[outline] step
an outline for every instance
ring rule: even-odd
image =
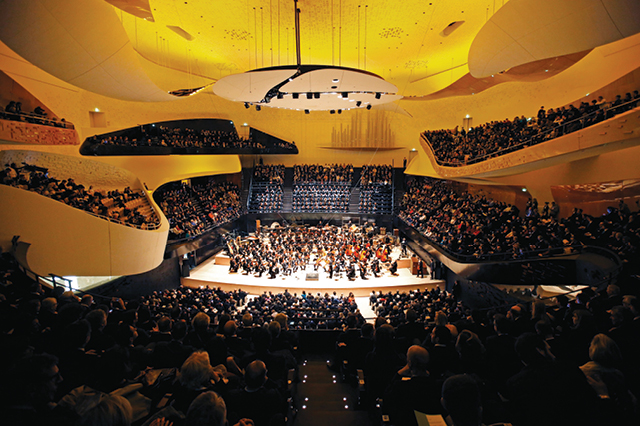
[[[293,426],[318,426],[322,425],[341,426],[353,425],[372,426],[368,411],[357,411],[357,390],[349,384],[341,382],[338,373],[332,371],[327,368],[327,358],[316,355],[302,363],[300,367],[300,382],[297,386],[297,390],[295,399],[298,413]]]

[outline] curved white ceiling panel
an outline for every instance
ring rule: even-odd
[[[24,0],[20,1],[0,0],[0,39],[17,53],[35,65],[53,75],[80,88],[106,96],[129,101],[167,101],[177,99],[161,90],[145,73],[127,35],[112,6],[101,0]]]
[[[569,1],[547,0],[511,0],[495,13],[478,33],[470,47],[468,65],[473,77],[482,78],[508,69],[515,66],[547,58],[561,56],[594,48],[632,35],[640,31],[640,0],[573,0]]]

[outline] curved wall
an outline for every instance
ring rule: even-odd
[[[30,244],[27,254],[28,268],[41,275],[55,274],[61,276],[71,275],[78,276],[112,276],[136,274],[148,271],[158,266],[162,261],[168,233],[168,224],[164,218],[162,226],[156,230],[142,230],[105,220],[36,193],[0,184],[0,198],[3,206],[0,210],[0,221],[3,225],[0,231],[0,241],[3,251],[10,250],[11,240],[16,235],[20,236],[19,242]]]
[[[146,191],[145,195],[160,220],[160,227],[154,230],[143,230],[107,220],[30,191],[0,184],[0,245],[3,251],[11,250],[11,241],[14,236],[20,236],[19,241],[30,245],[26,257],[27,266],[39,275],[111,276],[136,274],[148,271],[158,266],[162,261],[168,235],[169,225],[167,219]],[[91,160],[43,152],[25,151],[2,151],[0,155],[0,164],[15,162],[19,164],[25,162],[48,168],[51,176],[59,178],[71,177],[78,183],[98,189],[121,189],[127,186],[137,190],[143,189],[140,181],[129,171]]]

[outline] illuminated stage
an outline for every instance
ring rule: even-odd
[[[406,291],[418,289],[431,289],[437,286],[444,290],[445,280],[431,280],[427,269],[424,279],[411,274],[411,262],[409,258],[399,259],[398,264],[398,276],[393,276],[386,270],[377,278],[372,275],[367,276],[368,280],[364,280],[359,277],[352,281],[348,280],[343,273],[340,278],[329,279],[328,273],[319,268],[317,280],[307,280],[307,274],[313,272],[313,268],[308,266],[306,270],[284,277],[279,276],[274,279],[269,279],[266,273],[261,277],[239,273],[229,273],[228,256],[218,255],[192,269],[188,278],[182,278],[182,285],[195,288],[200,286],[219,287],[226,291],[241,288],[250,294],[261,294],[266,291],[278,293],[288,289],[291,293],[312,292],[347,294],[352,291],[356,297],[368,296],[372,290],[385,292]]]

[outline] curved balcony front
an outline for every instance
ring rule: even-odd
[[[168,235],[169,225],[161,211],[146,191],[144,196],[159,220],[151,226],[138,226],[85,211],[27,189],[0,184],[0,220],[3,225],[0,230],[0,244],[5,251],[10,250],[13,243],[18,242],[30,246],[21,260],[25,267],[40,275],[77,276],[113,276],[138,274],[154,269],[162,262]],[[41,152],[25,151],[3,151],[0,155],[1,163],[32,164],[47,168],[54,176],[67,176],[84,185],[107,189],[130,187],[135,190],[142,190],[142,185],[136,177],[129,172],[106,164],[79,158]]]
[[[454,180],[466,178],[485,180],[520,174],[553,166],[560,164],[596,156],[640,145],[640,108],[636,108],[589,127],[583,128],[553,139],[536,144],[530,144],[523,140],[523,147],[516,147],[501,155],[495,155],[490,158],[467,165],[455,166],[447,166],[439,163],[430,144],[422,136],[419,140],[430,164],[411,164],[408,169],[409,174],[422,175]]]

